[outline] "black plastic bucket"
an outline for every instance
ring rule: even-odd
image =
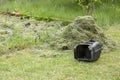
[[[79,44],[74,47],[74,58],[81,61],[95,61],[99,59],[102,48],[102,47],[99,42],[93,40],[89,40],[89,41]]]

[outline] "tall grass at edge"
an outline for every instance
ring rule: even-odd
[[[86,15],[84,10],[82,8],[75,4],[73,0],[45,0],[47,1],[39,0],[33,0],[35,1],[29,0],[25,0],[21,1],[17,0],[13,0],[11,1],[7,1],[2,4],[1,3],[0,10],[4,10],[17,11],[22,13],[26,13],[33,16],[39,16],[46,17],[59,18],[61,20],[73,20],[78,16],[82,16]],[[105,3],[96,8],[94,13],[93,15],[96,19],[97,20],[97,24],[102,27],[118,25],[120,21],[120,14],[119,16],[120,11],[119,8],[120,10],[119,4],[112,5],[114,4],[111,3],[107,4]]]

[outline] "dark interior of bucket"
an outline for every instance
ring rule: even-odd
[[[81,45],[77,46],[76,50],[77,58],[80,59],[90,59],[91,58],[90,51],[88,47],[90,45]]]

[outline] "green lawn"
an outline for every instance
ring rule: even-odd
[[[40,51],[40,52],[36,54],[34,53],[28,48],[20,51],[14,52],[11,54],[7,54],[0,57],[0,80],[120,80],[120,61],[119,63],[120,57],[120,50],[115,50],[117,51],[107,53],[103,53],[102,52],[101,57],[98,61],[89,63],[90,62],[79,62],[73,59],[73,51],[69,50],[70,51],[57,51],[48,49],[44,49]],[[120,29],[119,27],[111,27],[104,33],[108,34],[109,33],[120,45],[120,35],[118,34]],[[41,55],[45,53],[47,55]],[[51,54],[53,55],[50,55]]]

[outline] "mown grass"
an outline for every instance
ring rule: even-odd
[[[110,27],[106,32],[105,30],[105,34],[106,34],[112,37],[113,40],[117,42],[117,44],[120,44],[120,33],[119,35],[120,31],[120,25],[112,27]]]
[[[0,31],[0,55],[14,51],[19,50],[26,49],[24,48],[29,48],[33,46],[37,46],[45,44],[49,45],[50,41],[50,38],[49,37],[53,35],[61,26],[60,25],[62,24],[55,22],[57,23],[53,22],[48,22],[50,23],[43,22],[41,21],[40,23],[35,20],[29,19],[31,20],[27,19],[22,20],[16,17],[12,17],[4,15],[0,15],[0,24],[1,22],[0,26],[1,30]],[[31,25],[25,26],[26,22],[28,25],[28,23]],[[53,25],[54,27],[46,27],[50,25],[51,26]],[[37,25],[37,26],[35,25],[36,23]],[[59,26],[56,25],[59,24]],[[55,25],[57,26],[54,26]]]
[[[101,57],[98,61],[89,63],[87,62],[81,62],[74,60],[73,55],[73,51],[69,50],[70,51],[59,51],[48,49],[41,49],[41,52],[36,53],[36,54],[30,49],[23,49],[25,50],[15,52],[10,54],[6,54],[0,57],[0,80],[39,80],[119,80],[120,78],[120,61],[119,63],[120,57],[120,50],[117,50],[113,52],[106,53],[102,53],[101,56]],[[104,33],[108,34],[120,44],[120,39],[119,30],[120,28],[118,27],[111,27]],[[43,53],[45,53],[45,55],[40,55]],[[53,55],[48,55],[51,54]],[[57,55],[54,55],[55,54]]]
[[[120,78],[120,70],[119,66],[120,64],[118,60],[120,59],[119,55],[120,57],[119,51],[108,53],[110,54],[102,54],[101,59],[100,57],[99,61],[93,63],[79,62],[74,60],[73,55],[70,51],[68,52],[61,52],[64,53],[64,55],[56,57],[47,57],[49,58],[41,57],[37,56],[39,55],[31,54],[27,53],[27,51],[22,51],[15,55],[9,56],[7,56],[0,58],[0,72],[1,70],[0,79],[3,80],[23,80],[81,80],[79,79],[86,80],[106,80],[119,80]],[[68,54],[65,53],[70,53]],[[113,55],[114,53],[114,57]]]
[[[85,10],[84,10],[75,3],[74,0],[45,0],[47,1],[41,0],[13,0],[11,1],[2,1],[0,5],[0,10],[19,11],[18,12],[31,15],[34,16],[50,17],[55,18],[59,18],[61,20],[73,20],[75,17],[80,16],[86,15]],[[104,3],[99,6],[97,6],[95,11],[93,15],[96,19],[98,24],[103,27],[103,26],[107,26],[119,24],[120,20],[119,18],[120,16],[119,17],[120,10],[119,3],[116,2],[115,4],[110,3],[108,4]]]

